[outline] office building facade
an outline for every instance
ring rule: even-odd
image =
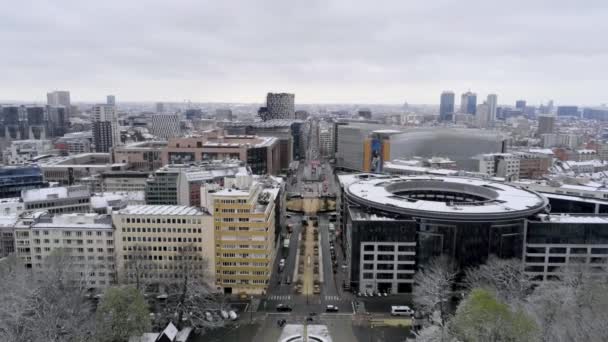
[[[158,113],[151,116],[149,125],[150,133],[163,140],[169,140],[167,139],[181,136],[180,119],[178,114],[170,114]]]
[[[86,214],[67,214],[63,215],[35,215],[22,217],[15,227],[15,235],[16,255],[23,260],[28,268],[32,268],[34,272],[43,270],[45,266],[45,259],[54,252],[60,250],[70,256],[74,262],[75,271],[81,273],[83,284],[91,291],[100,291],[115,283],[116,279],[114,231],[111,219],[108,215]]]
[[[295,119],[295,95],[287,93],[268,93],[266,101],[266,107],[262,107],[258,112],[259,115],[262,119],[264,121],[276,119]]]
[[[439,121],[453,121],[454,110],[455,102],[455,96],[453,92],[449,91],[444,91],[441,95],[440,102]]]
[[[115,146],[119,146],[121,144],[118,120],[115,105],[99,104],[93,107],[93,123],[92,127],[93,137],[93,142],[95,145],[95,151],[105,153],[110,152],[111,148]]]
[[[437,176],[395,176],[360,174],[338,175],[341,188],[339,204],[339,226],[343,236],[342,242],[349,267],[347,277],[351,287],[360,291],[402,293],[411,292],[414,272],[436,256],[445,255],[460,269],[481,264],[491,255],[503,258],[522,257],[525,219],[544,211],[548,202],[544,197],[532,192],[501,183],[470,178]]]
[[[461,97],[461,103],[460,112],[464,114],[476,114],[477,99],[477,95],[476,94],[469,91],[467,92],[462,94]]]
[[[265,190],[260,183],[252,183],[248,180],[238,188],[228,188],[212,193],[213,213],[215,231],[216,283],[227,294],[236,293],[262,294],[267,291],[275,258],[275,199],[278,193],[273,190]],[[247,180],[251,176],[242,176]]]
[[[0,198],[5,198],[20,197],[23,190],[44,188],[49,184],[45,181],[42,170],[39,166],[4,166],[0,168]]]
[[[184,255],[195,258],[192,262],[205,267],[197,269],[196,276],[212,285],[215,281],[213,268],[215,264],[213,220],[212,216],[203,212],[199,208],[182,206],[168,206],[141,205],[127,207],[112,213],[112,220],[116,230],[116,251],[118,278],[129,283],[135,283],[139,280],[142,284],[176,283],[183,279],[184,273],[180,268]]]

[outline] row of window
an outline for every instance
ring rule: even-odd
[[[394,252],[395,250],[395,246],[393,245],[364,245],[364,251],[376,251],[376,250],[380,252]],[[398,247],[398,251],[401,252],[415,252],[416,250],[416,246],[412,246],[400,245],[396,247]]]
[[[164,224],[201,224],[201,219],[193,219],[171,218],[173,219],[165,218],[134,218],[129,217],[125,218],[121,218],[121,223],[141,223]]]
[[[194,238],[190,237],[186,238],[178,237],[139,237],[141,236],[135,237],[129,237],[131,236],[125,237],[123,235],[122,241],[125,242],[172,242],[195,243],[201,243],[203,238]]]
[[[86,231],[83,235],[83,231],[67,231],[63,230],[61,234],[65,237],[69,237],[73,236],[80,237],[84,235],[88,236],[93,236],[93,232],[97,236],[103,236],[104,231]],[[20,231],[17,237],[28,237],[29,233],[25,231]],[[33,236],[40,236],[40,230],[33,230]],[[111,231],[105,231],[107,237],[113,237],[113,232]],[[42,230],[42,235],[47,236],[50,234],[49,230]],[[54,230],[53,235],[57,234],[60,231]]]
[[[364,263],[363,265],[363,269],[366,270],[374,270],[374,265],[376,266],[375,270],[395,270],[395,264],[380,264]],[[397,264],[396,270],[412,270],[414,269],[414,265],[412,264]]]
[[[202,228],[167,228],[134,228],[124,227],[121,229],[123,233],[146,233],[144,232],[151,233],[177,233],[179,234],[183,233],[187,234],[194,233],[202,234]]]
[[[394,261],[395,259],[395,255],[389,254],[377,254],[379,255],[371,254],[364,254],[363,256],[363,260],[368,261],[372,261],[376,260],[381,261]],[[397,261],[415,261],[416,256],[414,255],[397,255]]]
[[[142,246],[139,246],[131,248],[131,246],[127,247],[123,246],[123,251],[137,251],[152,252],[156,251],[171,252],[190,252],[195,251],[202,252],[203,248],[199,246],[199,247],[194,246],[193,248],[183,248],[180,246],[151,246],[153,248],[142,248]]]
[[[268,263],[252,262],[251,263],[247,262],[219,262],[218,261],[217,266],[232,267],[268,267]]]
[[[589,254],[589,247],[527,247],[527,253],[539,253],[543,254],[547,253],[554,254],[564,254],[568,253],[568,248],[570,254]],[[608,254],[608,248],[591,248],[590,254]]]
[[[267,276],[269,272],[265,271],[258,271],[238,270],[240,271],[232,270],[223,270],[220,274],[232,276],[233,275],[244,275],[263,276]],[[220,273],[218,269],[217,273]]]
[[[268,284],[268,280],[266,279],[259,279],[251,280],[251,281],[247,279],[239,279],[238,284],[242,284],[247,285],[251,283],[251,284],[258,285],[264,285]],[[220,282],[224,284],[237,284],[237,280],[237,279],[221,279]]]
[[[374,278],[374,273],[363,273],[363,279],[377,279],[390,280],[395,279],[395,274],[393,273],[376,273],[376,278]],[[414,275],[415,274],[407,273],[397,273],[396,275],[396,279],[413,279]]]
[[[71,244],[73,243],[79,245],[83,245],[85,240],[76,239],[78,240],[66,239],[61,240],[59,239],[53,239],[53,243],[56,244],[64,243],[67,244]],[[104,240],[94,240],[88,239],[87,241],[86,239],[86,244],[96,244],[98,245],[103,244]],[[39,244],[42,242],[41,241],[46,244],[50,244],[51,239],[44,239],[42,240],[38,239],[34,239],[33,242],[35,244]],[[112,245],[114,244],[114,240],[106,240],[106,245]]]
[[[265,254],[259,254],[239,253],[223,253],[222,252],[221,257],[226,258],[268,258],[269,256]],[[217,253],[217,257],[220,257],[220,253]]]

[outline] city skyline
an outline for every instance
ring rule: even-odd
[[[498,5],[479,2],[438,3],[432,6],[394,2],[381,6],[340,2],[314,2],[303,5],[274,2],[268,6],[255,6],[244,2],[225,4],[183,1],[179,6],[153,2],[142,8],[138,3],[109,1],[102,4],[57,3],[52,5],[19,3],[1,11],[3,43],[13,51],[0,57],[5,82],[0,88],[3,101],[43,101],[45,92],[54,89],[71,89],[74,101],[101,102],[106,94],[119,94],[119,99],[126,101],[260,102],[267,91],[297,93],[299,103],[437,103],[437,95],[448,88],[459,94],[469,89],[483,96],[489,93],[498,93],[502,103],[513,103],[520,97],[535,105],[554,99],[557,104],[598,105],[608,101],[602,91],[608,78],[604,48],[596,44],[606,30],[605,18],[608,6],[601,2],[587,2],[584,6],[563,2],[513,2]],[[104,25],[89,25],[91,16]],[[33,53],[41,48],[45,54]]]

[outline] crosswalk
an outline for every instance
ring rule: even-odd
[[[341,300],[340,296],[330,295],[325,295],[324,298],[325,301],[339,301]]]
[[[270,300],[278,300],[287,301],[291,300],[291,295],[272,295],[267,298]]]

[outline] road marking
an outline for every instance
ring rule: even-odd
[[[269,298],[269,300],[291,300],[291,295],[271,295]]]
[[[339,296],[328,296],[326,294],[325,298],[325,301],[339,301],[341,300]]]

